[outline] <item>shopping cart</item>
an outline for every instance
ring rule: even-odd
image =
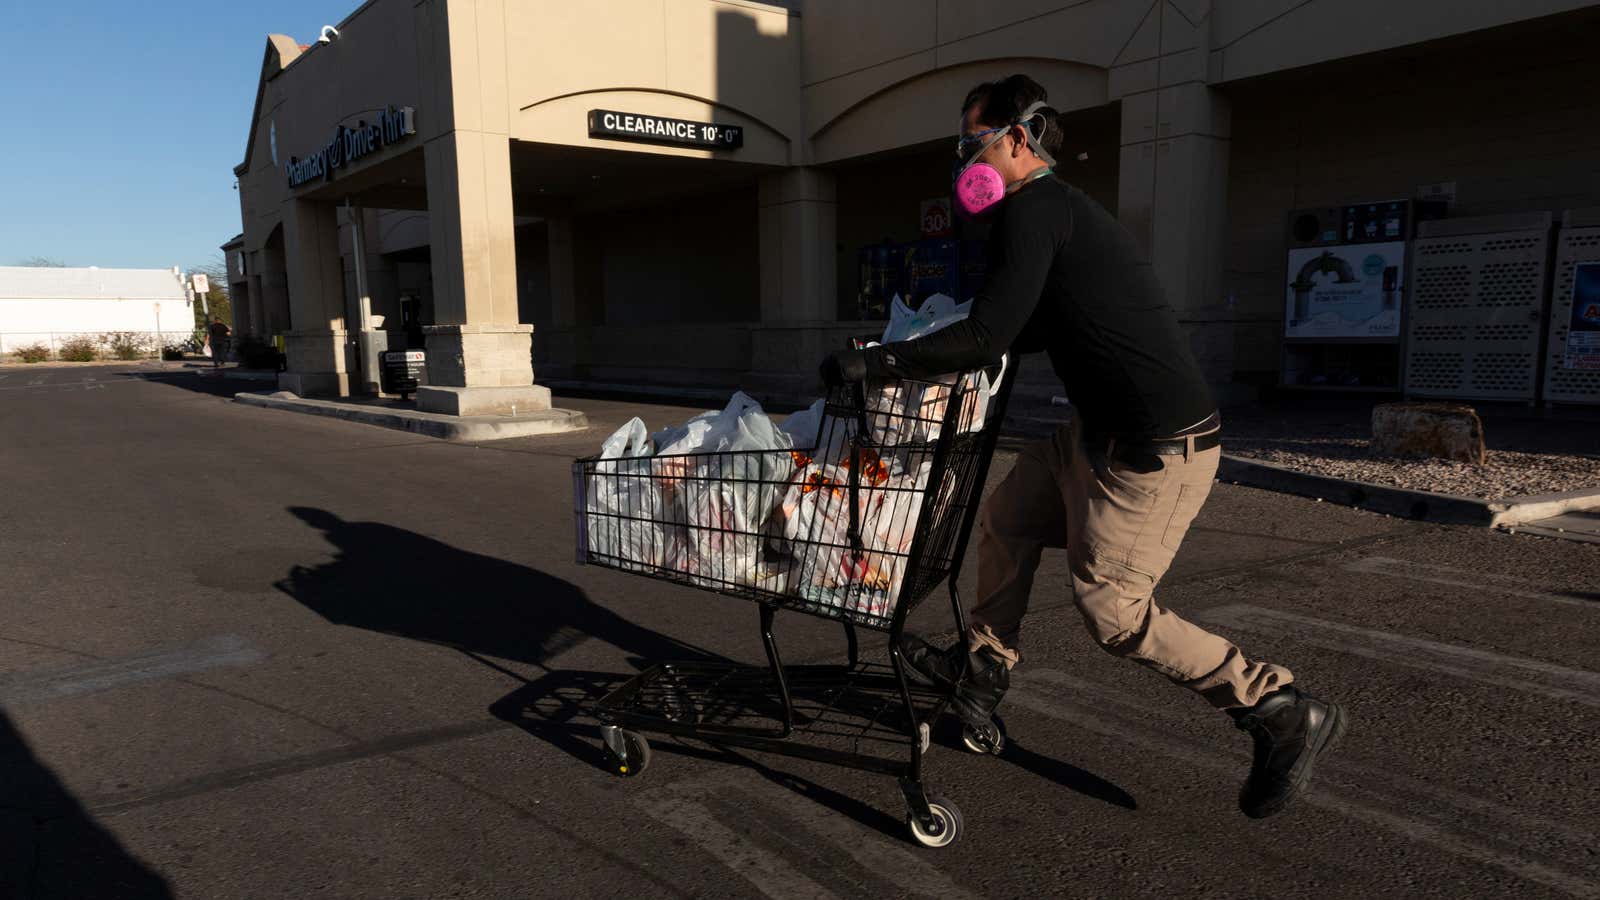
[[[951,691],[910,681],[900,643],[908,613],[946,580],[956,629],[964,634],[966,622],[956,582],[1015,374],[1002,365],[999,371],[972,372],[935,381],[841,386],[830,390],[814,447],[790,451],[754,450],[674,456],[580,459],[574,463],[578,561],[759,602],[767,667],[716,661],[660,662],[649,667],[594,704],[612,770],[625,777],[638,776],[651,760],[645,730],[896,775],[907,805],[911,838],[928,847],[950,846],[962,833],[961,813],[952,801],[925,791],[922,768],[931,728],[950,700]],[[789,610],[842,622],[848,655],[844,664],[784,665],[773,632],[776,611]],[[967,726],[962,740],[972,751],[998,753],[1004,741],[997,719],[980,728]],[[856,629],[888,632],[888,665],[862,660]]]

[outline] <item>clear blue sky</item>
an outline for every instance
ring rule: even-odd
[[[359,0],[277,0],[267,4],[189,0],[0,0],[0,21],[6,22],[5,47],[0,53],[0,265],[12,265],[27,257],[46,256],[77,266],[128,267],[189,267],[212,260],[221,243],[240,231],[240,209],[231,168],[241,162],[268,32],[285,33],[304,43],[313,42],[323,24],[336,24],[361,4]]]

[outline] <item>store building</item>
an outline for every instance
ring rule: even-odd
[[[313,44],[269,36],[239,180],[243,234],[226,245],[240,331],[285,335],[289,363],[281,385],[303,394],[342,394],[372,387],[360,331],[382,332],[389,346],[426,342],[430,387],[418,397],[424,408],[462,413],[548,403],[547,385],[747,388],[796,399],[812,392],[816,362],[848,336],[873,331],[887,293],[970,292],[982,274],[968,234],[945,223],[959,101],[974,83],[1022,71],[1042,82],[1065,117],[1068,142],[1059,171],[1117,213],[1149,249],[1209,378],[1221,385],[1282,380],[1291,211],[1437,194],[1454,202],[1412,206],[1408,218],[1561,211],[1600,204],[1600,98],[1587,88],[1600,26],[1595,4],[1555,0],[1383,3],[1373,0],[1031,2],[644,0],[557,4],[492,0],[370,0]],[[1046,365],[1023,369],[1036,397],[1052,391]]]

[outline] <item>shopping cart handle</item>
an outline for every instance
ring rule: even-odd
[[[852,405],[857,418],[858,431],[856,437],[857,441],[865,441],[870,433],[870,426],[867,411],[864,382],[860,381],[850,382]]]

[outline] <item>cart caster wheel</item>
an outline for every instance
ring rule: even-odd
[[[929,724],[925,722],[918,723],[919,747],[920,754],[926,754],[931,745],[931,729]]]
[[[643,736],[633,732],[622,730],[619,735],[625,753],[621,756],[608,744],[606,748],[607,761],[614,773],[621,777],[632,778],[642,774],[649,765],[651,754],[649,744]]]
[[[964,825],[960,811],[952,802],[940,796],[928,797],[928,805],[935,819],[925,827],[915,815],[908,812],[907,823],[912,839],[922,846],[932,848],[946,847],[956,842],[961,836]]]
[[[963,727],[962,744],[970,751],[974,753],[999,756],[1004,749],[1006,741],[1003,721],[996,716],[979,728],[969,724]]]

